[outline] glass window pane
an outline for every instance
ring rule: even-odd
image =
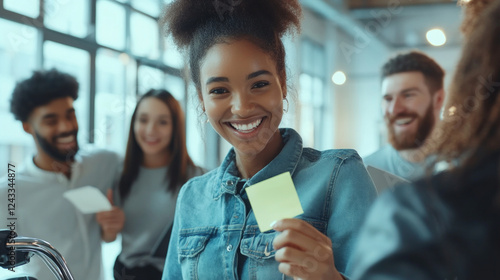
[[[47,27],[58,31],[80,37],[86,37],[88,30],[87,28],[88,24],[88,1],[84,0],[61,1],[59,0],[44,0],[44,22]]]
[[[38,17],[39,15],[40,4],[40,0],[25,0],[21,1],[17,0],[4,0],[4,8],[11,11],[24,15],[34,18]]]
[[[303,105],[302,107],[301,105],[300,126],[300,134],[303,140],[304,146],[305,147],[314,147],[314,125],[310,125],[314,123],[313,115],[314,117],[314,111],[312,106],[308,105]]]
[[[161,11],[160,8],[160,4],[159,0],[131,0],[131,2],[132,6],[138,10],[139,10],[154,17],[158,17],[159,16]]]
[[[44,62],[44,69],[56,68],[60,71],[73,75],[79,83],[79,96],[74,104],[79,127],[78,139],[81,147],[88,143],[89,137],[89,59],[89,53],[83,50],[70,47],[50,41],[46,41],[43,48]]]
[[[319,48],[315,48],[314,51],[313,60],[315,65],[313,74],[314,74],[317,76],[321,77],[325,76],[325,61],[323,49],[318,47]]]
[[[128,83],[127,74],[135,69],[135,61],[133,61],[124,53],[117,53],[106,49],[102,49],[97,52],[96,63],[96,91],[95,114],[95,121],[94,142],[96,146],[112,150],[120,154],[124,154],[128,135],[130,120],[136,103],[135,92],[135,85]],[[134,78],[129,80],[135,81]]]
[[[299,78],[300,85],[300,89],[301,89],[299,97],[300,101],[300,103],[307,104],[311,103],[312,101],[312,97],[313,83],[312,78],[309,74],[302,73]]]
[[[159,56],[159,34],[157,21],[150,18],[141,14],[133,12],[131,16],[131,47],[132,53],[138,56],[147,57],[151,59],[157,59]]]
[[[299,77],[300,85],[300,107],[299,130],[300,134],[303,138],[304,146],[310,147],[314,147],[314,125],[310,125],[314,123],[314,108],[312,103],[313,101],[313,94],[318,94],[314,90],[314,78],[307,74],[303,73]]]
[[[195,163],[200,166],[205,166],[205,154],[206,147],[205,143],[206,137],[206,131],[210,125],[204,122],[205,118],[199,116],[201,116],[199,108],[199,101],[196,95],[196,91],[195,87],[191,84],[188,89],[188,93],[190,97],[188,100],[190,100],[186,108],[186,143],[189,155]]]
[[[139,96],[145,93],[151,89],[159,89],[164,88],[164,84],[165,76],[164,72],[158,69],[143,65],[140,65],[138,71],[138,84]]]
[[[184,63],[184,59],[181,53],[180,53],[175,45],[171,36],[169,36],[164,39],[163,54],[164,52],[163,59],[165,64],[171,67],[179,69],[183,67]]]
[[[303,40],[300,46],[301,48],[301,66],[302,72],[310,73],[314,73],[314,61],[312,61],[311,56],[313,54],[312,47],[309,41],[307,40]]]
[[[165,80],[165,89],[169,91],[181,104],[185,104],[185,83],[183,79],[177,76],[167,75],[166,79]]]
[[[97,2],[96,21],[96,39],[98,43],[104,45],[121,50],[125,48],[125,11],[122,5],[105,0],[101,0]]]
[[[322,106],[325,100],[324,96],[323,87],[323,82],[322,78],[314,77],[312,87],[311,89],[313,102],[314,106],[318,108]]]
[[[36,61],[37,29],[2,19],[0,19],[0,30],[8,30],[8,32],[0,32],[0,122],[2,125],[2,133],[0,133],[0,166],[7,166],[7,163],[21,164],[25,157],[34,150],[34,145],[33,138],[28,134],[23,131],[21,123],[15,120],[13,116],[10,112],[10,101],[16,82],[28,78],[36,68]],[[0,177],[6,173],[5,169],[0,171]]]

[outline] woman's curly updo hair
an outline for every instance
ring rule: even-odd
[[[294,28],[300,30],[301,7],[297,0],[216,0],[212,1],[204,0],[177,0],[167,6],[160,22],[164,27],[165,32],[172,35],[177,46],[182,49],[188,49],[191,77],[197,89],[200,90],[200,65],[207,51],[214,45],[220,43],[226,43],[231,40],[245,38],[254,43],[276,60],[277,72],[282,80],[286,81],[285,52],[281,37]]]

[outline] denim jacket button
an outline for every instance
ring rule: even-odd
[[[228,180],[226,183],[226,185],[231,186],[235,183],[231,180]]]
[[[228,252],[232,251],[233,247],[231,244],[227,246],[227,250]]]

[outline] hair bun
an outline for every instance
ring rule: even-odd
[[[300,31],[301,7],[297,0],[177,0],[166,7],[160,22],[164,27],[165,32],[172,35],[175,42],[180,48],[189,45],[198,29],[213,21],[219,21],[223,22],[230,18],[234,20],[240,18],[264,23],[266,27],[272,28],[280,37],[293,27]]]

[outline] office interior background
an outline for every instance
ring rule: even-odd
[[[215,168],[225,156],[230,146],[205,123],[199,110],[194,87],[184,77],[186,61],[173,45],[172,40],[164,35],[157,22],[163,6],[172,0],[0,0],[0,122],[2,127],[0,135],[0,167],[11,163],[19,165],[34,152],[33,139],[22,128],[9,111],[10,96],[17,82],[30,76],[34,70],[55,68],[74,75],[80,83],[79,98],[75,103],[79,128],[79,144],[82,149],[104,148],[124,155],[131,117],[137,98],[151,88],[163,88],[169,90],[181,103],[185,111],[188,150],[195,163],[208,169]],[[304,7],[301,33],[284,38],[287,54],[288,78],[292,97],[281,126],[295,128],[303,138],[304,145],[319,149],[352,148],[365,157],[387,143],[381,109],[380,68],[395,53],[415,49],[425,52],[436,60],[446,71],[445,87],[448,87],[460,54],[462,38],[459,30],[462,17],[462,9],[456,1],[421,0],[299,0]],[[114,243],[104,248],[105,262],[111,279],[110,270],[120,244]],[[0,172],[0,177],[7,172],[4,167]],[[228,3],[232,0],[216,0]]]

